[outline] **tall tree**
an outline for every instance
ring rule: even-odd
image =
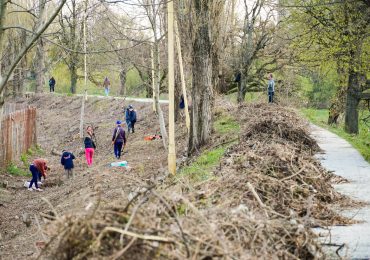
[[[0,3],[0,54],[1,58],[4,53],[5,48],[3,47],[6,30],[24,30],[30,35],[26,40],[24,44],[15,54],[11,61],[9,66],[4,70],[0,70],[0,109],[4,102],[2,99],[5,86],[13,72],[18,64],[35,43],[49,26],[58,14],[62,8],[66,0],[62,0],[56,7],[47,19],[42,23],[36,27],[34,31],[32,31],[26,27],[15,25],[5,25],[4,22],[8,19],[4,19],[12,14],[7,13],[7,6],[12,2],[5,0],[1,0]],[[28,12],[28,8],[22,8],[25,10]]]
[[[43,92],[43,88],[45,83],[45,75],[44,77],[45,69],[45,56],[44,41],[41,37],[37,42],[36,47],[35,68],[36,87],[35,90],[36,93],[40,93]],[[37,27],[44,21],[44,17],[43,17],[45,14],[44,10],[46,6],[46,0],[39,0],[38,15],[39,16],[35,25]]]
[[[297,2],[300,8],[291,12],[291,18],[289,21],[292,25],[292,31],[296,30],[296,34],[295,47],[299,48],[301,52],[299,56],[301,62],[314,64],[321,63],[326,60],[334,60],[337,66],[336,70],[338,73],[338,88],[337,98],[333,101],[336,103],[342,103],[345,99],[345,104],[332,104],[330,112],[329,123],[334,122],[340,112],[341,108],[345,108],[345,130],[349,133],[358,133],[358,106],[361,99],[364,95],[363,92],[364,88],[359,80],[362,75],[366,74],[370,67],[369,57],[370,43],[370,7],[363,1],[355,1],[345,0],[332,3],[328,3],[322,4],[319,0],[306,3]],[[344,82],[345,86],[341,86]]]
[[[214,89],[212,84],[213,74],[212,68],[213,64],[212,59],[212,51],[212,37],[211,33],[220,29],[211,25],[219,24],[219,8],[223,7],[224,1],[212,0],[213,1],[193,0],[191,5],[193,9],[192,12],[192,53],[193,57],[192,78],[192,89],[191,93],[192,101],[191,124],[190,128],[188,150],[188,154],[192,154],[199,148],[209,140],[212,128],[212,114],[214,103]]]
[[[69,70],[70,74],[70,89],[71,93],[76,93],[78,76],[78,68],[80,64],[80,58],[81,58],[79,53],[82,49],[83,31],[83,3],[75,0],[71,0],[65,4],[68,8],[61,11],[59,17],[60,32],[58,36],[60,44],[66,47],[64,50],[65,54],[64,60]]]

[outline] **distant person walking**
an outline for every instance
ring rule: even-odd
[[[125,131],[121,125],[123,123],[119,120],[116,122],[117,126],[114,130],[112,138],[112,144],[114,147],[114,153],[116,158],[120,160],[122,148],[124,148],[126,144],[126,140]]]
[[[86,130],[86,135],[84,141],[85,150],[85,154],[88,166],[90,167],[92,165],[93,161],[94,150],[96,149],[95,136],[93,130],[94,129],[90,126],[88,126]]]
[[[106,76],[103,84],[106,97],[107,96],[109,96],[110,84],[110,82],[108,78]]]
[[[136,112],[133,107],[132,105],[129,105],[127,109],[125,114],[126,122],[128,129],[128,133],[130,133],[130,129],[133,134],[135,131],[135,124],[137,120],[137,116]]]
[[[63,153],[61,157],[61,163],[64,167],[66,176],[69,180],[70,177],[73,177],[73,170],[74,166],[73,161],[75,158],[76,157],[72,153],[65,150],[62,150]]]
[[[269,81],[268,82],[268,89],[267,87],[268,93],[268,97],[269,103],[273,103],[274,102],[273,100],[274,96],[275,84],[273,77],[273,75],[271,72],[268,77]]]
[[[49,82],[50,92],[54,92],[56,82],[54,78],[52,76],[49,80]]]

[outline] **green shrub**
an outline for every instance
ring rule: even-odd
[[[22,169],[18,168],[18,166],[17,166],[12,162],[8,165],[7,170],[7,172],[12,175],[17,176],[27,176],[28,174],[27,172]]]

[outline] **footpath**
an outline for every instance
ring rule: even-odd
[[[335,250],[341,256],[348,257],[352,259],[370,259],[370,164],[364,160],[360,153],[356,150],[346,141],[325,129],[312,125],[312,135],[317,141],[321,149],[324,149],[324,154],[319,154],[318,157],[325,168],[330,171],[334,171],[336,175],[343,177],[350,182],[346,183],[335,185],[335,189],[341,193],[349,196],[353,198],[367,203],[367,205],[359,209],[345,210],[341,213],[345,216],[350,217],[356,220],[360,221],[360,223],[348,226],[332,226],[327,237],[323,237],[324,243],[333,245]],[[343,245],[339,251],[336,245]],[[318,232],[322,233],[323,229]]]

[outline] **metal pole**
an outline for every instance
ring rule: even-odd
[[[174,112],[175,108],[174,95],[174,15],[173,0],[167,3],[168,19],[168,72],[169,104],[169,138],[168,169],[171,174],[176,174],[176,163],[175,140],[175,117]]]

